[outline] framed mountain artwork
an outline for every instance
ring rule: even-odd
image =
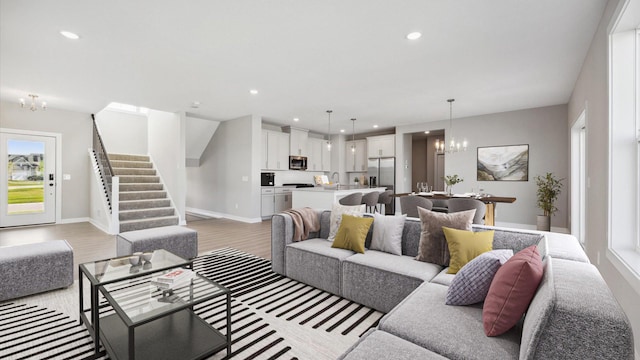
[[[529,145],[526,145],[516,145],[488,147],[477,147],[477,181],[528,181]]]

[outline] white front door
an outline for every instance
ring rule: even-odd
[[[0,132],[0,167],[3,175],[0,181],[0,227],[4,227],[50,223],[54,223],[56,219],[56,157],[56,137],[4,132]]]

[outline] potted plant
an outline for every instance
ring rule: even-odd
[[[458,183],[460,183],[464,181],[461,177],[460,179],[457,174],[453,174],[455,175],[448,175],[444,177],[444,181],[446,186],[446,191],[449,196],[453,195],[452,194],[452,186]]]
[[[537,215],[537,230],[550,231],[550,217],[558,210],[555,205],[555,202],[561,192],[563,184],[561,182],[565,179],[558,179],[551,173],[546,173],[546,176],[536,176],[535,179],[537,187],[537,206],[543,211],[543,215]]]

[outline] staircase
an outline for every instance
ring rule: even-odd
[[[119,210],[120,232],[130,231],[165,226],[178,225],[179,219],[158,176],[148,156],[139,155],[107,154],[113,169],[114,175],[120,177],[119,196]]]

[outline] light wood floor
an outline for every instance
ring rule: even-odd
[[[0,247],[62,239],[67,240],[74,250],[74,268],[77,273],[77,264],[104,259],[116,257],[116,236],[107,234],[87,222],[68,224],[25,227],[0,229]],[[187,227],[198,231],[198,249],[200,253],[225,247],[230,247],[241,250],[270,260],[270,251],[271,221],[251,224],[225,219],[200,219],[193,217],[187,217]]]

